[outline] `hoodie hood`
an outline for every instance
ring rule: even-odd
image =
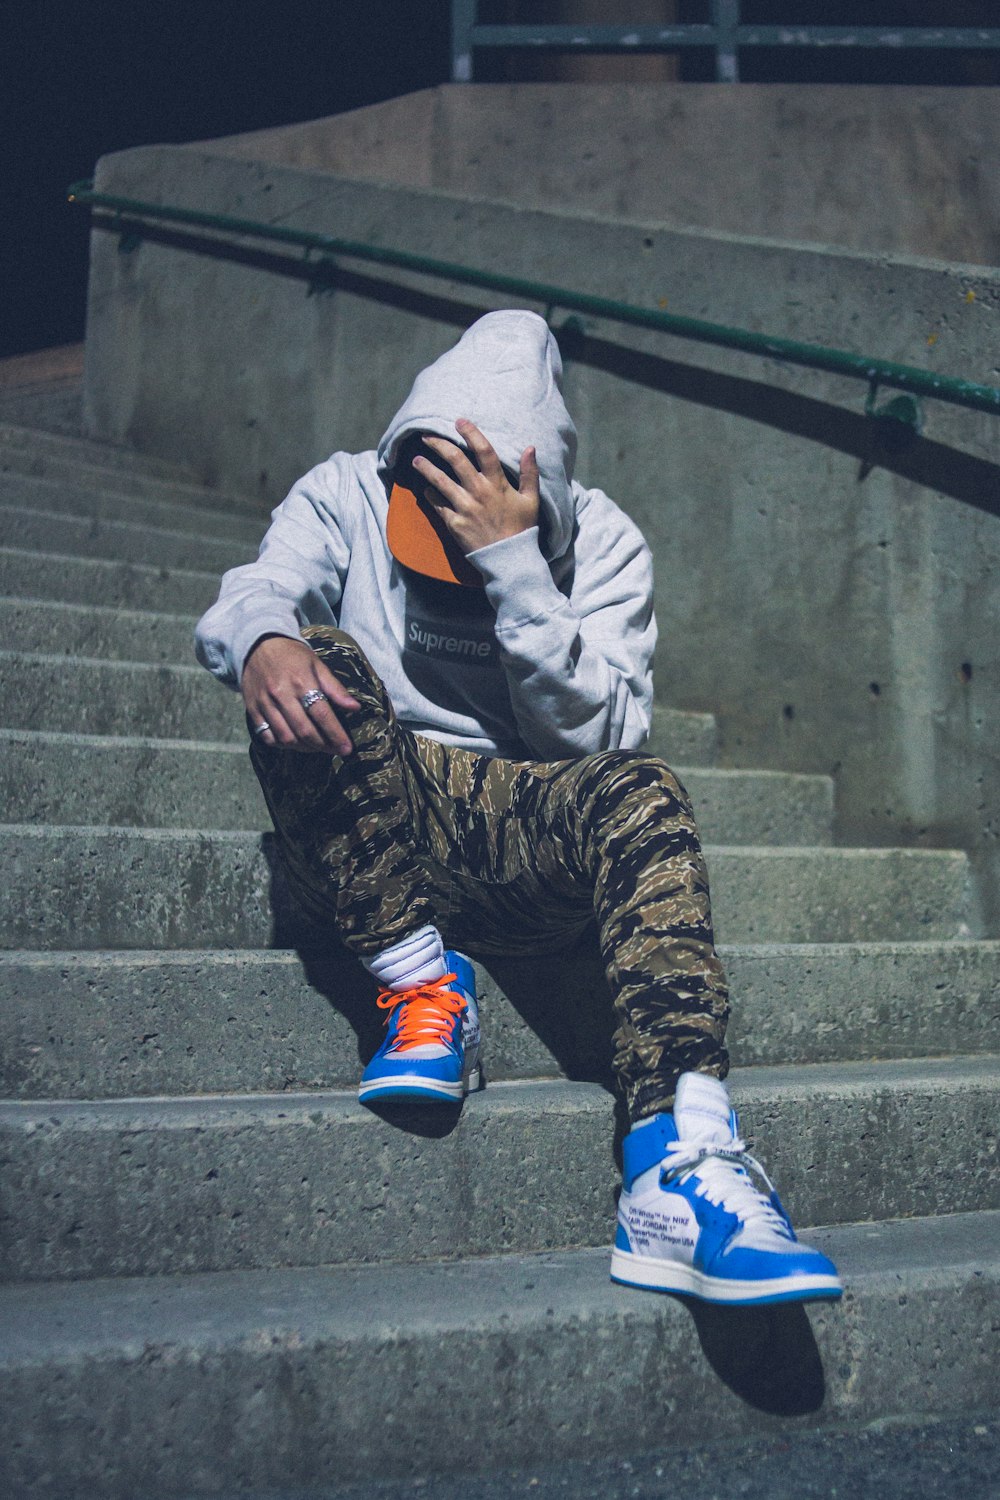
[[[379,471],[391,470],[401,443],[413,432],[430,432],[465,447],[454,424],[457,418],[470,418],[491,443],[505,467],[517,474],[521,454],[528,445],[536,448],[544,526],[545,550],[550,560],[564,555],[572,541],[575,515],[571,484],[576,452],[576,430],[563,400],[561,389],[562,362],[556,341],[543,318],[529,311],[505,310],[487,314],[475,322],[452,347],[418,375],[409,394],[377,446]]]

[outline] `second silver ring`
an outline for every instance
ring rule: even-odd
[[[309,691],[299,699],[300,703],[304,710],[308,712],[312,705],[320,701],[327,701],[327,695],[318,689],[314,689]]]

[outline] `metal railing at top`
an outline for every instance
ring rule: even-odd
[[[68,188],[69,200],[113,211],[109,227],[121,231],[124,248],[135,248],[142,240],[140,220],[163,221],[303,248],[307,258],[319,251],[320,260],[312,262],[317,286],[335,286],[334,256],[375,263],[541,303],[549,320],[557,309],[666,333],[678,337],[865,381],[869,387],[865,412],[919,430],[921,418],[917,404],[898,397],[877,411],[874,404],[877,388],[882,386],[1000,416],[1000,388],[893,362],[728,326],[496,272],[485,271],[395,249],[353,241],[304,229],[94,191],[91,181],[79,181]]]
[[[878,48],[895,51],[912,48],[1000,49],[1000,27],[910,26],[749,25],[740,23],[740,0],[711,0],[711,21],[703,24],[535,24],[521,23],[479,24],[479,0],[452,0],[452,81],[459,83],[473,82],[475,49],[553,49],[572,52],[605,52],[666,51],[694,46],[714,51],[716,79],[721,82],[739,82],[739,50],[756,47],[831,47]]]

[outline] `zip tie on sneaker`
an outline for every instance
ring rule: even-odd
[[[376,1002],[378,1008],[389,1011],[384,1024],[388,1026],[394,1011],[401,1005],[406,1008],[400,1019],[393,1051],[405,1051],[412,1047],[432,1043],[441,1043],[450,1029],[453,1016],[463,1016],[468,1004],[461,995],[447,989],[448,984],[458,982],[458,975],[450,972],[441,978],[404,991],[387,990],[380,993]]]

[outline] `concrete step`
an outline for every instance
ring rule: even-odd
[[[38,824],[101,824],[155,828],[202,828],[264,830],[272,825],[244,746],[187,742],[175,739],[105,737],[0,729],[0,798],[5,806],[17,808],[21,820]]]
[[[157,664],[192,664],[195,616],[31,599],[0,597],[0,637],[7,651],[87,657]]]
[[[497,1258],[413,1268],[316,1269],[9,1289],[0,1306],[11,1336],[2,1366],[5,1480],[10,1492],[129,1500],[135,1494],[283,1495],[298,1500],[352,1479],[367,1496],[385,1475],[407,1479],[407,1494],[438,1495],[442,1474],[457,1484],[517,1463],[536,1465],[622,1452],[621,1411],[627,1410],[629,1455],[675,1445],[758,1437],[780,1452],[803,1431],[867,1424],[876,1410],[887,1420],[982,1410],[990,1405],[991,1356],[978,1316],[995,1317],[999,1305],[996,1214],[823,1230],[808,1237],[836,1258],[850,1281],[850,1303],[758,1312],[717,1312],[611,1285],[603,1250]]]
[[[197,665],[169,666],[140,662],[79,657],[74,660],[71,680],[65,680],[66,664],[63,654],[0,651],[0,723],[9,728],[93,735],[120,735],[219,741],[246,747],[246,727],[241,701]],[[674,763],[695,766],[709,764],[714,757],[715,726],[712,717],[661,708],[654,715],[661,739],[668,739],[675,750]],[[159,589],[151,588],[150,607],[174,595],[174,580],[179,580],[175,602],[178,609],[199,593],[207,593],[205,607],[215,599],[219,581],[210,574],[166,574]],[[123,603],[141,601],[145,581],[156,582],[151,570],[130,569],[122,578]],[[62,686],[58,695],[39,695],[38,680],[57,672]],[[49,574],[52,587],[60,587],[60,573],[57,567]],[[807,803],[810,795],[802,783],[795,783]],[[0,589],[4,585],[2,557],[0,553]],[[99,587],[103,579],[83,580]]]
[[[17,807],[22,822],[99,823],[156,827],[193,827],[257,830],[270,827],[270,820],[244,745],[208,745],[191,741],[99,737],[0,729],[0,792],[6,805]],[[832,783],[829,778],[782,773],[680,768],[678,772],[693,801],[703,839],[723,843],[822,845],[830,843],[832,824]]]
[[[836,1259],[849,1288],[843,1303],[754,1310],[708,1308],[611,1284],[606,1248],[422,1265],[241,1272],[204,1276],[7,1287],[0,1294],[0,1470],[8,1494],[57,1494],[67,1500],[131,1500],[136,1495],[260,1494],[384,1476],[460,1475],[505,1465],[554,1460],[753,1435],[787,1441],[806,1424],[817,1426],[986,1409],[996,1398],[995,1324],[1000,1316],[1000,1214],[976,1213],[939,1219],[857,1224],[813,1233],[807,1238]]]
[[[349,955],[301,958],[291,950],[184,951],[0,952],[0,1096],[25,1099],[126,1097],[351,1088],[384,1034],[371,979]],[[743,1066],[977,1054],[993,1046],[1000,1014],[1000,942],[952,942],[724,946],[721,951],[731,982],[733,1008],[728,1037],[733,1060]],[[486,1073],[490,1082],[562,1076],[599,1082],[608,1074],[612,1017],[596,943],[589,951],[534,960],[494,960],[477,965]]]
[[[234,539],[225,540],[129,522],[72,516],[0,505],[0,545],[42,552],[54,552],[155,566],[202,569],[222,573],[227,569],[257,559],[257,546]]]
[[[610,1244],[615,1214],[614,1108],[611,1094],[596,1085],[563,1081],[493,1084],[458,1111],[439,1106],[398,1107],[382,1119],[359,1105],[354,1091],[92,1101],[10,1101],[0,1103],[0,1143],[4,1188],[0,1219],[0,1280],[33,1280],[184,1273],[254,1267],[396,1261]],[[996,1121],[1000,1097],[998,1058],[992,1057],[759,1069],[734,1072],[731,1082],[745,1137],[774,1180],[795,1224],[807,1225],[1000,1209]]]
[[[883,1500],[908,1500],[931,1487],[941,1496],[997,1497],[996,1475],[1000,1472],[1000,1407],[885,1419],[864,1416],[823,1426],[787,1424],[780,1434],[765,1426],[742,1437],[678,1443],[667,1422],[654,1448],[638,1450],[622,1442],[616,1452],[556,1459],[541,1454],[529,1463],[491,1464],[487,1469],[429,1476],[384,1478],[322,1487],[323,1500],[459,1500],[466,1500],[473,1486],[477,1500],[509,1500],[516,1495],[530,1496],[530,1500],[672,1500],[681,1492],[686,1500],[825,1500],[839,1496],[879,1497]],[[309,1500],[311,1492],[298,1487],[267,1491],[267,1500]],[[245,1500],[245,1490],[214,1491],[214,1500]]]
[[[83,423],[82,381],[77,377],[62,380],[25,383],[14,388],[6,387],[0,388],[0,422],[47,433],[79,436]]]
[[[715,766],[718,752],[718,731],[715,717],[710,714],[678,710],[655,704],[647,749],[666,760],[671,766]]]
[[[155,477],[192,485],[196,482],[193,472],[184,464],[142,453],[107,442],[76,435],[53,433],[7,421],[0,421],[0,463],[23,455],[35,462],[59,461],[69,465],[79,464],[115,473]]]
[[[317,933],[303,928],[287,892],[277,851],[270,836],[224,831],[10,825],[0,828],[0,849],[7,878],[0,889],[0,946],[10,948],[253,948],[316,943]],[[707,849],[719,942],[798,942],[901,941],[969,936],[968,860],[963,852],[907,849],[811,849],[717,846]]]
[[[257,499],[216,489],[197,482],[180,469],[177,474],[149,472],[142,468],[140,455],[126,455],[137,460],[132,466],[106,466],[99,457],[87,451],[81,454],[54,453],[27,445],[10,447],[0,435],[0,475],[29,476],[90,490],[97,489],[118,495],[164,501],[194,509],[206,508],[244,519],[256,519],[261,531],[266,525],[270,508]]]
[[[171,739],[186,738],[246,744],[246,728],[242,701],[236,693],[225,690],[199,666],[170,666],[75,657],[68,663],[65,655],[0,652],[0,723],[9,728],[91,735],[149,735]]]
[[[38,553],[8,552],[6,565],[0,549],[0,588],[10,586],[10,595],[0,598],[0,636],[7,651],[82,656],[140,663],[189,665],[193,659],[192,636],[201,607],[207,608],[217,595],[219,581],[215,574],[171,573],[82,560],[69,566]],[[754,777],[783,776],[786,800],[770,801],[762,818],[752,794],[745,799],[745,815],[761,829],[760,841],[785,841],[810,834],[812,841],[821,842],[832,811],[832,783],[826,778],[754,771]],[[655,706],[650,749],[677,767],[711,767],[716,759],[717,730],[713,716]],[[737,794],[739,772],[729,772],[727,799],[731,805]],[[111,604],[89,603],[102,597],[102,588],[112,593]],[[187,599],[199,602],[190,613],[180,613]],[[83,602],[61,603],[67,591]],[[24,597],[34,584],[41,597]],[[219,691],[206,679],[205,694]],[[764,786],[759,778],[752,788]]]
[[[198,616],[213,603],[218,593],[219,579],[216,573],[85,558],[0,546],[0,595],[35,600],[51,600],[87,606],[134,608]]]
[[[132,492],[122,493],[118,487],[108,486],[99,470],[90,471],[91,484],[82,483],[76,474],[63,478],[16,474],[0,466],[0,507],[109,522],[120,521],[206,537],[243,542],[256,549],[267,525],[259,519],[214,508],[212,491],[193,491],[187,503],[178,502],[174,488],[160,481],[131,482]],[[154,485],[162,494],[148,492]]]

